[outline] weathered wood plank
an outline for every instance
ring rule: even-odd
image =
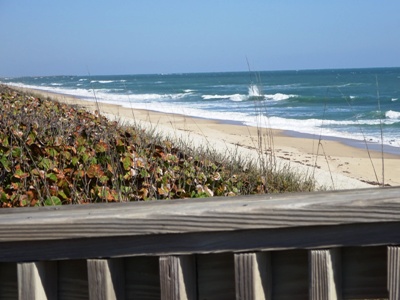
[[[269,252],[258,252],[256,253],[241,253],[235,254],[235,270],[236,300],[270,300],[272,295],[272,283],[271,256]]]
[[[112,236],[129,236],[153,234],[187,233],[282,228],[313,226],[324,226],[359,223],[394,222],[400,222],[400,197],[399,188],[389,188],[381,189],[376,188],[365,190],[277,195],[267,195],[230,198],[219,198],[195,200],[158,201],[142,203],[120,203],[105,205],[88,205],[84,208],[62,207],[54,209],[30,208],[19,210],[9,209],[6,214],[1,212],[0,225],[3,229],[0,242],[15,241],[63,239]]]
[[[233,254],[211,254],[209,255],[198,255],[197,258],[198,286],[198,299],[217,300],[230,300],[235,299],[235,280],[234,259]]]
[[[182,234],[173,234],[121,237],[100,238],[40,241],[5,243],[1,243],[0,252],[0,261],[11,262],[41,260],[84,259],[96,257],[100,258],[154,255],[179,255],[224,252],[242,252],[299,249],[311,249],[354,246],[400,244],[400,223],[392,223],[355,224],[334,226],[286,228],[278,229],[252,230]],[[28,246],[29,251],[25,251]]]
[[[19,263],[17,266],[18,272],[18,290],[19,300],[36,300],[57,299],[57,262],[42,261],[40,262]]]
[[[387,246],[388,256],[388,260],[387,264],[388,272],[388,276],[387,285],[389,293],[389,299],[392,300],[400,300],[400,247],[398,246],[389,246],[388,248]]]
[[[380,247],[346,247],[341,249],[342,273],[342,295],[344,299],[387,299],[389,295],[387,288],[387,246]]]
[[[277,300],[290,300],[294,299],[298,300],[305,299],[303,300],[309,299],[309,287],[308,278],[309,280],[308,253],[306,250],[292,250],[290,251],[275,251],[271,252],[272,280],[272,299]]]
[[[129,258],[124,259],[125,271],[126,299],[156,300],[161,300],[160,283],[159,257],[144,256]]]
[[[196,263],[194,255],[189,255],[187,256],[166,256],[160,257],[160,274],[161,296],[162,300],[197,300],[196,289]]]
[[[123,259],[90,259],[87,261],[88,275],[89,295],[89,299],[98,300],[108,300],[125,299],[125,275],[123,263]]]
[[[58,300],[85,300],[89,299],[88,282],[88,276],[87,265],[86,260],[69,260],[65,261],[58,261]]]
[[[18,298],[18,283],[17,268],[17,264],[15,263],[0,263],[0,299],[9,300],[17,300]]]
[[[315,300],[332,300],[341,299],[341,269],[340,250],[334,248],[332,249],[314,250],[310,250],[309,254],[310,274],[310,299]]]

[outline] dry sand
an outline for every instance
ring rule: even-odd
[[[400,148],[399,155],[384,153],[384,168],[382,168],[382,153],[375,151],[371,151],[347,145],[342,140],[318,139],[290,135],[285,132],[278,130],[260,129],[239,124],[234,124],[201,118],[194,118],[180,115],[159,113],[151,111],[131,109],[117,105],[91,102],[69,96],[35,90],[28,90],[44,97],[49,97],[62,102],[81,105],[91,111],[98,110],[104,115],[113,120],[117,119],[125,124],[138,124],[144,128],[150,128],[172,139],[182,139],[190,142],[195,146],[207,146],[224,153],[240,154],[251,159],[259,159],[259,136],[265,137],[261,143],[263,152],[273,152],[278,166],[283,167],[289,164],[290,168],[302,174],[313,174],[319,187],[338,190],[342,189],[365,188],[377,186],[377,182],[382,183],[384,172],[384,183],[394,186],[400,185]]]

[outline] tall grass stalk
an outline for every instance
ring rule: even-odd
[[[377,183],[379,184],[379,180],[378,175],[376,170],[375,165],[372,159],[371,153],[369,148],[367,139],[365,135],[364,131],[361,126],[358,119],[356,118],[355,120],[358,126],[360,132],[363,138],[363,142],[365,146],[370,163],[373,170],[374,175]],[[356,113],[354,110],[354,108],[350,101],[349,97],[344,95],[340,88],[338,86],[337,89],[340,93],[342,97],[346,102],[353,114],[356,115]]]
[[[379,85],[377,76],[375,76],[376,82],[377,93],[377,97],[379,116],[380,133],[381,145],[381,153],[382,173],[382,187],[386,186],[385,185],[385,171],[384,152],[384,143],[383,138],[384,136],[383,131],[383,127],[381,114],[382,114],[380,103],[380,100]]]

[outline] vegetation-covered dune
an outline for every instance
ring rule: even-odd
[[[99,202],[136,201],[156,199],[164,199],[255,194],[273,192],[307,191],[313,189],[313,182],[291,173],[290,170],[276,171],[273,166],[259,168],[253,163],[222,156],[209,149],[193,149],[186,144],[163,139],[136,126],[127,127],[117,122],[111,122],[98,113],[92,114],[82,108],[22,93],[0,84],[0,207],[12,207],[90,203]]]

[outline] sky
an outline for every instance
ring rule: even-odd
[[[297,0],[204,0],[200,1],[188,0],[83,0],[79,1],[63,0],[0,0],[0,76],[7,77],[47,75],[100,75],[247,71],[246,56],[253,71],[343,68],[400,67],[400,0],[337,0],[333,1]]]

